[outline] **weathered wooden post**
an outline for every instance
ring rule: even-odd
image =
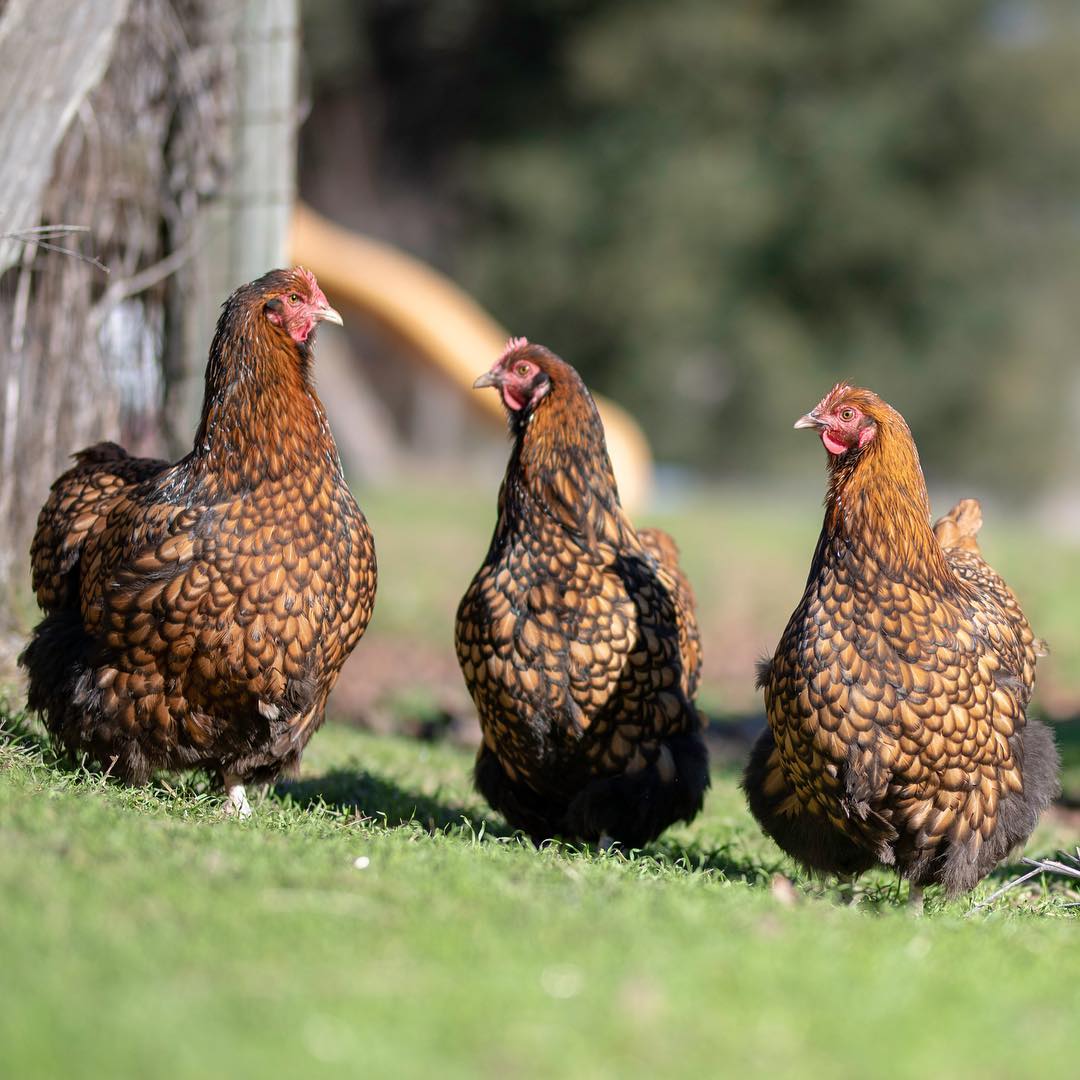
[[[231,159],[221,196],[204,207],[199,225],[200,245],[184,275],[189,297],[189,320],[185,328],[184,374],[171,397],[175,450],[179,452],[192,429],[202,395],[202,371],[220,304],[237,286],[287,262],[288,235],[296,183],[297,86],[299,59],[298,0],[233,0],[208,13],[207,35],[220,49],[232,51],[233,93],[227,135]]]
[[[29,599],[27,547],[39,506],[72,452],[101,439],[121,440],[137,453],[177,454],[188,449],[201,392],[206,353],[220,301],[238,284],[286,260],[288,227],[294,190],[298,29],[298,0],[19,0],[0,5],[0,350],[0,651],[0,675],[7,671],[34,611]],[[81,258],[47,249],[48,243],[81,250]],[[82,226],[86,234],[58,235],[60,225]],[[98,257],[109,273],[86,257]]]

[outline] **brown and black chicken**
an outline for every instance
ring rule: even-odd
[[[278,269],[237,290],[223,306],[207,365],[204,405],[192,452],[175,464],[131,457],[117,445],[105,442],[76,454],[77,464],[56,481],[39,517],[31,552],[34,590],[45,614],[19,660],[29,675],[28,703],[71,755],[86,755],[128,783],[144,783],[155,770],[205,768],[219,774],[229,795],[227,806],[247,817],[246,781],[266,781],[298,765],[305,744],[319,725],[339,670],[365,629],[375,600],[376,566],[372,535],[344,480],[338,452],[310,377],[315,330],[319,321],[341,322],[309,271]]]
[[[508,414],[514,445],[499,497],[497,523],[488,554],[459,607],[456,630],[457,654],[484,731],[475,774],[478,789],[512,826],[523,830],[538,844],[554,836],[638,848],[676,821],[692,819],[699,812],[708,782],[707,756],[694,699],[701,661],[693,598],[672,539],[655,529],[637,533],[621,507],[596,406],[576,370],[546,349],[516,338],[476,387],[497,387]]]
[[[794,426],[817,430],[827,451],[829,475],[825,519],[804,592],[773,657],[760,668],[769,726],[754,749],[743,781],[750,808],[767,833],[810,871],[852,876],[876,865],[892,866],[912,884],[912,899],[920,903],[922,886],[938,882],[951,897],[973,888],[1014,846],[1025,841],[1057,790],[1058,758],[1050,728],[1026,717],[1041,642],[1036,640],[1014,595],[982,558],[975,537],[982,520],[977,501],[965,499],[931,529],[928,495],[912,436],[901,415],[869,390],[840,384]]]

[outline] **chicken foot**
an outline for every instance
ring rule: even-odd
[[[228,816],[235,815],[238,819],[243,820],[251,817],[253,812],[246,796],[245,786],[237,774],[225,774],[223,780],[227,796],[223,812]]]

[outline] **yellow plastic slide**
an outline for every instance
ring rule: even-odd
[[[346,305],[363,313],[404,344],[424,364],[457,387],[492,424],[505,424],[502,407],[495,394],[474,392],[471,383],[492,364],[511,335],[463,291],[431,267],[393,247],[346,230],[299,203],[293,217],[291,243],[293,261],[310,269],[337,306]],[[642,506],[648,498],[652,475],[652,455],[640,428],[624,409],[599,395],[595,399],[604,423],[609,450],[624,505],[630,510]]]

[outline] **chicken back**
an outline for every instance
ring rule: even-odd
[[[693,703],[701,662],[693,599],[672,538],[654,529],[637,534],[620,505],[601,423],[592,399],[575,370],[546,349],[516,338],[492,369],[475,385],[497,387],[507,408],[514,444],[499,498],[497,523],[489,552],[459,607],[456,630],[457,654],[484,732],[475,772],[478,789],[511,825],[528,833],[536,843],[554,837],[641,846],[674,822],[695,817],[709,781],[701,718]]]
[[[375,596],[376,568],[372,535],[343,478],[336,447],[310,378],[315,326],[322,320],[340,321],[309,272],[297,269],[274,271],[238,290],[224,305],[210,353],[202,417],[192,452],[175,464],[131,457],[117,445],[106,442],[76,454],[76,465],[56,481],[40,515],[31,551],[34,590],[45,615],[20,658],[29,675],[29,703],[71,755],[87,755],[127,782],[142,783],[157,769],[200,767],[217,771],[230,788],[247,780],[266,780],[297,765],[308,738],[318,726],[340,668],[366,627]]]
[[[951,897],[969,890],[1030,834],[1057,789],[1058,761],[1052,733],[1045,725],[1026,717],[1040,647],[1011,590],[982,559],[975,536],[982,521],[977,501],[963,500],[931,530],[928,498],[914,443],[902,416],[871,392],[841,384],[795,426],[816,428],[828,452],[829,480],[825,519],[804,592],[773,657],[760,668],[769,726],[754,749],[743,781],[751,810],[776,843],[811,871],[849,875],[877,865],[893,866],[915,886],[940,883]]]

